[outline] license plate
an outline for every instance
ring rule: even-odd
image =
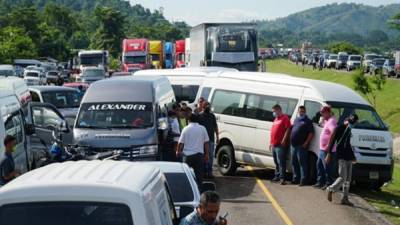
[[[369,171],[369,178],[373,180],[378,180],[379,178],[379,172],[375,171],[371,171],[370,173]]]

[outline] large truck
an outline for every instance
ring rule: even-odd
[[[161,69],[164,68],[164,46],[163,41],[159,40],[151,40],[153,41],[149,41],[150,45],[150,52],[152,63],[153,68],[157,69]]]
[[[394,71],[396,77],[399,78],[400,76],[400,51],[396,51],[394,54],[395,58],[395,62]]]
[[[209,66],[217,66],[222,67],[235,68],[241,71],[258,71],[258,45],[256,25],[252,23],[204,23],[192,28],[190,32],[190,67]]]
[[[185,67],[185,40],[177,40],[175,43],[175,67],[178,68]]]
[[[175,54],[175,47],[174,43],[170,42],[165,42],[164,48],[165,56],[165,67],[166,69],[170,69],[174,68],[175,62],[174,64],[175,60],[174,56]]]
[[[150,45],[148,39],[124,39],[122,45],[123,52],[122,53],[122,60],[121,70],[124,72],[135,72],[139,70],[151,68],[151,59],[149,49],[150,51]]]
[[[103,68],[106,72],[108,72],[109,54],[110,53],[106,50],[82,50],[78,52],[78,58],[81,72],[84,67],[93,67],[91,66],[99,67]]]

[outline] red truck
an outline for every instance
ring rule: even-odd
[[[185,67],[185,40],[177,40],[175,43],[175,68],[184,67]]]
[[[148,39],[124,39],[122,45],[123,52],[122,53],[122,66],[121,70],[124,72],[134,72],[139,70],[151,68],[151,59],[149,51],[150,48]]]

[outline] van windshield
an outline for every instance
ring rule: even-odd
[[[177,102],[188,101],[186,102],[192,103],[195,101],[199,87],[199,85],[172,85],[173,90],[176,97]]]
[[[134,102],[136,103],[128,102],[103,102],[101,103],[83,103],[81,106],[76,125],[76,127],[81,128],[103,129],[120,128],[132,129],[133,128],[147,128],[153,126],[153,120],[152,103]]]
[[[39,77],[39,74],[36,72],[27,72],[26,75],[28,77]]]
[[[75,225],[133,225],[132,216],[128,206],[121,204],[90,202],[47,202],[45,203],[35,203],[15,204],[5,205],[0,208],[0,224],[25,225]]]
[[[0,70],[0,76],[14,76],[15,75],[14,71],[10,70]]]
[[[388,130],[388,129],[383,122],[375,110],[371,106],[347,103],[335,102],[327,102],[327,104],[331,105],[334,114],[339,124],[343,123],[346,118],[351,114],[355,113],[359,117],[359,121],[355,126],[355,128],[363,129],[378,130]]]

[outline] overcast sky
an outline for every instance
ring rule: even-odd
[[[129,0],[133,4],[140,4],[152,10],[162,7],[164,8],[164,14],[167,19],[175,21],[184,21],[191,25],[194,25],[205,22],[238,22],[247,21],[255,19],[274,19],[280,17],[284,17],[290,14],[308,9],[314,7],[321,6],[332,3],[352,2],[375,6],[383,5],[400,2],[399,0],[355,0],[351,1],[339,0]]]

